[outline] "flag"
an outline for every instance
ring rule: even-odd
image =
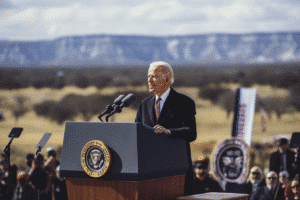
[[[234,117],[232,131],[232,137],[237,138],[243,139],[248,145],[251,145],[251,141],[253,122],[255,110],[256,90],[255,88],[238,88],[236,91],[235,96],[234,113]]]

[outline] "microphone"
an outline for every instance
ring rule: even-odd
[[[118,97],[114,100],[113,105],[108,105],[106,106],[106,110],[99,115],[98,118],[103,122],[102,118],[101,120],[102,116],[103,116],[110,113],[114,110],[116,106],[120,105],[122,103],[122,99],[126,96],[124,95],[119,95],[119,97]]]
[[[130,93],[131,94],[128,94],[123,100],[122,98],[121,104],[116,106],[112,112],[106,116],[106,122],[108,122],[108,118],[114,114],[116,113],[120,113],[124,107],[127,107],[131,105],[136,99],[134,95]]]

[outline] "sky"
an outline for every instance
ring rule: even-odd
[[[51,40],[66,36],[103,34],[126,35],[165,36],[198,34],[227,33],[241,34],[243,33],[300,31],[300,1],[298,0],[179,0],[68,0],[0,0],[0,40],[20,41],[47,40]]]

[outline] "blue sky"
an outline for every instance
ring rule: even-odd
[[[63,36],[78,35],[103,34],[163,36],[194,34],[223,33],[243,33],[266,32],[295,31],[300,31],[300,1],[296,0],[223,0],[150,0],[146,1],[136,0],[101,0],[97,1],[87,0],[0,0],[0,40],[52,40]]]

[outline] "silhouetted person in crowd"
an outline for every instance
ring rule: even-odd
[[[41,200],[51,200],[51,195],[49,195],[49,191],[51,183],[49,181],[48,174],[46,170],[44,168],[44,157],[40,154],[38,154],[35,158],[33,164],[32,162],[32,167],[28,174],[29,174],[29,179],[32,183],[36,190],[37,188],[38,192],[38,199]]]
[[[1,165],[4,171],[4,175],[2,178],[3,181],[5,182],[7,190],[7,198],[10,199],[12,198],[14,190],[16,185],[16,181],[17,167],[15,164],[11,166],[10,166],[9,162],[8,157],[6,154],[1,154],[0,161],[0,167]]]
[[[30,183],[28,174],[25,172],[19,172],[17,176],[17,185],[14,192],[13,199],[14,200],[37,200],[38,198],[38,191],[34,188],[32,184]]]
[[[8,199],[7,192],[7,187],[5,181],[3,179],[5,172],[2,166],[0,166],[0,199]]]
[[[266,180],[266,184],[267,185],[258,187],[258,188],[255,193],[251,196],[251,200],[284,200],[284,191],[280,186],[277,173],[273,171],[271,171],[267,173]]]
[[[193,161],[194,175],[195,175],[193,189],[193,194],[198,194],[210,192],[223,192],[223,190],[218,182],[214,178],[209,175],[209,159],[201,156],[194,162]]]
[[[55,161],[54,166],[55,164],[55,168],[59,166],[60,162],[56,159],[57,153],[56,155],[56,151],[53,147],[49,147],[46,149],[47,155],[47,159],[51,159],[49,158],[53,157]]]
[[[291,182],[289,180],[289,175],[287,171],[283,171],[279,173],[279,181],[280,185],[284,190],[285,199],[287,199],[291,198],[292,190],[291,186]]]
[[[247,199],[250,199],[253,194],[257,191],[258,187],[267,185],[264,178],[262,169],[258,166],[255,166],[251,168],[248,181],[247,182],[243,184],[243,191],[239,192],[249,194],[249,198]]]
[[[270,155],[270,164],[269,171],[274,171],[278,174],[282,171],[286,171],[289,173],[290,179],[293,179],[296,174],[296,172],[293,167],[293,165],[295,158],[295,152],[290,149],[289,146],[288,141],[286,138],[282,138],[278,140],[277,145],[279,149]]]
[[[27,163],[26,161],[27,169],[26,167],[25,171],[27,174],[30,170],[32,166],[32,163],[34,159],[34,154],[30,153],[31,154],[27,154],[26,157]]]
[[[66,183],[64,178],[60,177],[60,167],[59,165],[56,169],[56,176],[53,182],[54,184],[54,190],[55,200],[68,200],[67,192]]]

